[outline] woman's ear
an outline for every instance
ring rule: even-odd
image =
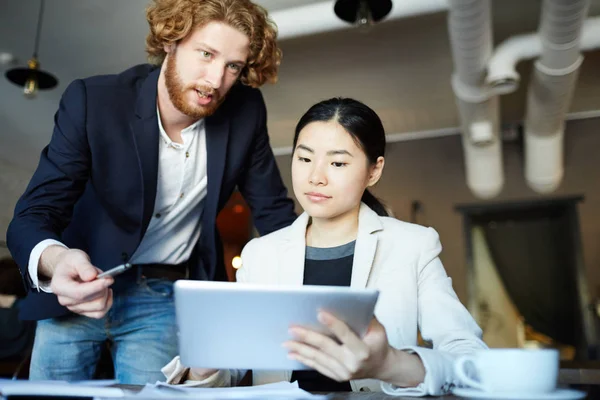
[[[375,164],[374,164],[369,168],[371,168],[368,181],[368,187],[375,185],[379,180],[381,177],[383,170],[385,162],[385,160],[383,156],[379,156]]]

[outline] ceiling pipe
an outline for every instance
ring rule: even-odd
[[[580,42],[582,29],[589,7],[589,0],[544,0],[542,7],[542,15],[539,29],[542,46],[541,56],[534,64],[534,70],[528,89],[525,122],[525,177],[528,184],[535,192],[548,193],[556,190],[563,178],[564,140],[565,118],[571,103],[583,57],[580,52]]]
[[[462,135],[462,129],[459,127],[449,127],[437,129],[416,131],[405,131],[386,134],[386,144],[423,140],[442,138],[454,136]],[[593,110],[591,111],[572,112],[567,114],[566,121],[574,121],[598,118],[600,120],[600,110]],[[282,146],[278,147],[273,147],[273,152],[275,156],[288,156],[292,154],[293,150],[292,146]],[[507,126],[507,129],[515,129],[520,126],[520,122],[514,121]]]
[[[486,79],[486,83],[494,93],[499,94],[511,93],[517,90],[520,82],[520,76],[516,69],[516,65],[521,61],[539,57],[542,53],[542,43],[539,33],[532,33],[514,36],[504,41],[497,46],[488,65],[488,71]],[[590,51],[600,48],[600,17],[594,17],[586,20],[583,26],[581,35],[580,46],[580,51]]]
[[[502,150],[499,132],[499,112],[498,99],[489,92],[484,84],[485,71],[493,50],[493,39],[491,17],[491,0],[449,0],[448,26],[454,65],[454,72],[452,78],[452,85],[455,95],[461,123],[467,186],[479,198],[492,198],[499,194],[504,184],[504,175],[502,161]]]
[[[337,17],[334,11],[334,1],[326,1],[277,11],[275,11],[269,14],[278,27],[278,39],[283,40],[308,35],[350,28],[353,26]],[[432,13],[445,11],[449,8],[446,0],[403,0],[393,2],[392,9],[388,15],[383,21],[391,20]]]

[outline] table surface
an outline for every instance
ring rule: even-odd
[[[559,384],[563,387],[571,387],[578,390],[582,390],[588,393],[588,399],[600,398],[600,369],[562,368],[559,374]],[[418,397],[400,396],[391,396],[381,392],[340,392],[331,394],[330,400],[389,400],[393,399],[398,400],[412,400],[419,399]],[[460,399],[461,397],[450,395],[435,397],[429,397],[427,398],[441,400]],[[141,389],[141,386],[133,385],[117,385],[122,388],[137,391]]]
[[[340,392],[336,393],[332,393],[328,400],[409,400],[428,399],[451,400],[464,399],[458,396],[450,395],[435,397],[424,397],[426,398],[419,397],[397,396],[391,396],[386,394],[382,392]],[[594,395],[590,395],[587,399],[594,399],[599,397]],[[219,400],[217,397],[215,400]],[[279,400],[285,400],[284,398]]]
[[[392,399],[399,400],[417,400],[421,398],[417,397],[391,396],[381,392],[338,392],[336,393],[331,393],[330,400],[388,400]],[[118,387],[134,391],[138,391],[143,387],[136,385],[117,385]],[[447,396],[431,397],[427,397],[430,399],[438,399],[442,400],[455,399],[459,399],[459,397],[448,395]]]

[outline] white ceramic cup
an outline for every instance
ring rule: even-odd
[[[537,393],[547,393],[556,389],[559,366],[559,354],[557,350],[551,349],[532,350],[516,349],[492,349],[479,351],[471,355],[459,357],[455,363],[455,372],[460,381],[466,385],[486,392],[507,393],[520,393],[524,394]],[[469,364],[473,366],[479,381],[473,379],[467,374]]]

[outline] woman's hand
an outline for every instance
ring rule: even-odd
[[[423,381],[425,372],[419,357],[390,347],[385,329],[377,319],[373,318],[363,339],[359,338],[345,323],[328,313],[321,311],[318,316],[319,321],[325,325],[334,335],[338,341],[320,333],[304,328],[295,326],[290,328],[290,332],[295,340],[285,342],[284,346],[289,350],[289,357],[302,363],[337,381],[368,378],[377,379],[405,387],[415,386]]]

